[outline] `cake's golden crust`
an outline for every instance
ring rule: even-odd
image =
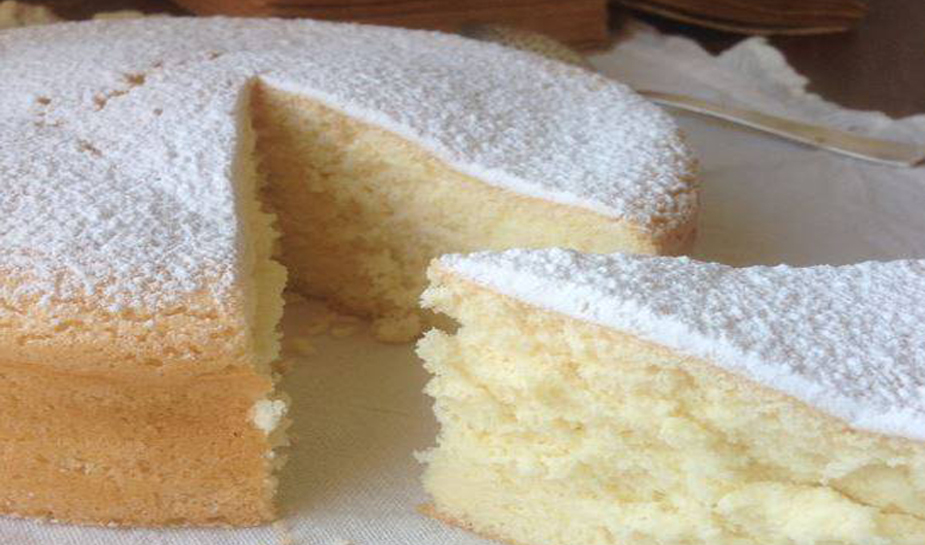
[[[151,525],[251,525],[270,520],[274,516],[263,459],[268,447],[266,435],[251,424],[250,412],[256,400],[265,395],[270,381],[245,372],[190,379],[131,380],[77,375],[0,360],[0,483],[0,513],[92,524]]]

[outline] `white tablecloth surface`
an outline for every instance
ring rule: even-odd
[[[426,499],[418,483],[420,469],[411,452],[429,446],[435,432],[428,401],[420,392],[426,377],[409,346],[384,346],[362,335],[345,338],[317,337],[318,355],[299,358],[282,386],[292,395],[295,443],[282,477],[281,502],[288,515],[276,525],[244,530],[153,530],[85,528],[0,518],[0,544],[33,545],[135,544],[186,545],[473,545],[487,542],[418,515],[414,508]],[[798,265],[850,263],[863,260],[925,257],[925,168],[896,169],[849,159],[689,115],[677,115],[702,161],[703,215],[695,257],[738,265],[786,263]],[[714,58],[689,40],[665,37],[639,24],[611,50],[592,58],[599,70],[640,88],[675,91],[853,129],[873,135],[925,143],[925,115],[894,121],[877,112],[847,111],[805,92],[806,80],[793,72],[779,53],[760,39],[751,39]],[[286,332],[300,336],[310,312],[303,304],[286,313]]]

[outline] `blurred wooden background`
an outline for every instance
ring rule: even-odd
[[[826,98],[851,108],[879,110],[895,117],[925,113],[925,0],[867,0],[868,13],[856,28],[847,32],[809,36],[773,36],[768,39],[783,52],[791,64],[811,81],[810,88]],[[517,6],[516,10],[505,10],[529,22],[533,29],[542,29],[541,25],[554,21],[560,39],[568,39],[568,32],[574,33],[577,40],[585,39],[584,46],[603,47],[607,40],[607,17],[603,11],[604,0],[461,0],[458,4],[464,11],[466,5],[490,12],[493,5]],[[610,32],[618,34],[621,25],[631,13],[665,32],[693,38],[710,51],[716,53],[742,40],[743,36],[673,21],[612,4],[609,15]],[[51,5],[62,15],[80,19],[97,12],[124,9],[137,9],[147,12],[185,13],[183,9],[164,0],[28,0],[33,3]],[[387,0],[370,0],[375,4],[381,4]],[[578,38],[579,33],[592,38]],[[505,19],[510,24],[517,20]]]
[[[775,36],[768,39],[780,49],[797,71],[810,79],[810,89],[830,100],[851,108],[882,111],[894,117],[925,114],[925,0],[867,0],[868,14],[856,29],[843,33],[812,36]],[[717,53],[740,41],[743,37],[642,15],[641,19],[668,33],[687,36],[694,39],[711,52]],[[616,10],[614,20],[624,16],[624,10]]]

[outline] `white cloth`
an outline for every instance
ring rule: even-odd
[[[691,114],[676,115],[701,160],[703,184],[701,234],[693,255],[697,258],[737,265],[788,263],[792,265],[835,264],[925,256],[925,166],[909,169],[881,166],[778,139]],[[688,39],[663,36],[639,24],[629,37],[610,51],[592,58],[599,70],[638,88],[680,92],[723,103],[739,105],[800,120],[854,130],[864,134],[925,145],[925,114],[894,121],[881,113],[846,110],[805,91],[807,80],[793,71],[779,52],[759,37],[746,40],[714,58]]]
[[[426,377],[410,346],[384,346],[363,336],[345,338],[317,337],[318,355],[300,358],[281,386],[292,395],[295,444],[282,475],[281,501],[288,516],[277,525],[241,530],[157,530],[85,528],[0,518],[0,544],[33,545],[138,544],[181,545],[483,545],[487,542],[416,514],[415,507],[426,500],[418,481],[420,470],[411,453],[431,444],[435,431],[428,400],[420,393]],[[802,265],[925,256],[925,168],[899,169],[860,162],[683,113],[678,118],[702,162],[703,212],[695,257],[738,265],[785,263]],[[637,87],[679,92],[892,138],[925,143],[925,114],[895,121],[879,113],[848,111],[805,92],[806,81],[792,70],[778,52],[761,39],[749,39],[715,58],[689,40],[665,37],[644,26],[635,25],[630,36],[591,60],[601,71]],[[303,306],[287,312],[286,332],[298,336],[309,310]]]

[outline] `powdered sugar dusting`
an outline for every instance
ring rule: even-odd
[[[581,70],[494,46],[436,33],[304,21],[154,18],[135,21],[75,23],[14,30],[0,34],[0,169],[0,271],[22,278],[13,297],[38,295],[63,299],[91,294],[114,306],[157,306],[169,302],[171,294],[226,288],[236,280],[240,240],[232,181],[242,94],[253,80],[299,92],[419,142],[462,171],[525,194],[584,207],[657,231],[685,220],[693,212],[692,160],[670,119],[622,86]]]
[[[923,261],[869,262],[839,267],[754,267],[741,269],[677,258],[618,255],[586,255],[571,251],[554,249],[444,256],[440,265],[473,281],[529,303],[587,321],[625,331],[692,356],[709,359],[725,369],[792,396],[848,423],[855,428],[925,441],[925,265]]]

